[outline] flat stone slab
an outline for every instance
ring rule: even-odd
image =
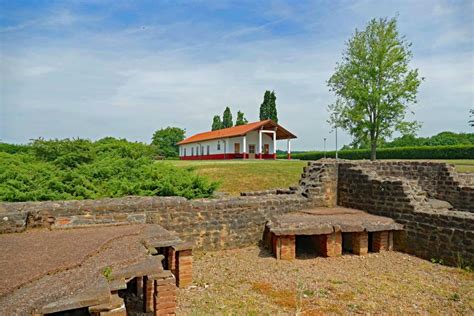
[[[94,301],[94,297],[101,299],[104,292],[99,280],[106,280],[104,269],[110,270],[110,283],[106,281],[109,297],[111,288],[123,287],[127,278],[135,276],[134,272],[141,275],[161,273],[162,269],[161,261],[164,256],[151,256],[147,244],[159,243],[163,246],[172,246],[183,242],[177,236],[158,225],[144,224],[135,225],[103,226],[57,230],[32,229],[22,233],[0,234],[0,247],[2,254],[0,261],[0,315],[26,315],[44,308],[49,311],[78,306],[107,303],[105,299]]]
[[[97,305],[104,305],[111,304],[111,294],[107,282],[104,278],[99,278],[95,284],[91,284],[89,287],[74,295],[67,297],[62,298],[57,301],[48,304],[42,307],[39,311],[43,314],[54,313],[69,310],[87,307]]]
[[[399,230],[403,230],[403,225],[397,223],[391,218],[373,215],[362,211],[348,208],[337,207],[335,208],[317,208],[305,210],[277,216],[266,224],[267,228],[276,235],[316,235],[329,234],[336,231],[347,232],[360,232],[364,231],[371,232],[382,231]]]

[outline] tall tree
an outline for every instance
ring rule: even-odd
[[[222,123],[221,119],[219,115],[215,115],[213,118],[212,127],[212,131],[222,129]]]
[[[227,106],[223,114],[222,124],[222,128],[228,128],[233,126],[232,114],[230,108],[228,107]]]
[[[177,157],[179,154],[179,148],[177,143],[183,140],[185,135],[185,130],[177,127],[169,127],[155,131],[152,137],[152,144],[156,146],[160,155],[167,157]]]
[[[372,19],[363,31],[356,30],[354,35],[347,43],[342,62],[337,64],[335,72],[328,81],[328,87],[343,101],[330,106],[329,110],[336,113],[337,125],[348,131],[355,140],[369,140],[371,148],[371,160],[376,160],[376,151],[378,142],[392,135],[394,131],[398,131],[402,134],[411,134],[421,126],[417,121],[406,121],[405,116],[410,103],[416,103],[416,95],[421,81],[418,77],[418,69],[410,70],[408,65],[412,57],[410,49],[411,43],[407,42],[404,36],[400,36],[397,27],[397,19]]]
[[[260,106],[260,111],[259,115],[260,121],[261,121],[265,120],[269,118],[269,107],[271,96],[271,92],[267,90],[266,90],[264,94],[264,98],[262,103]]]
[[[243,125],[247,124],[248,122],[248,120],[244,117],[244,113],[240,111],[238,111],[237,114],[236,122],[235,124],[236,126]]]
[[[268,107],[269,116],[268,118],[272,120],[276,123],[278,123],[278,118],[276,106],[276,96],[274,91],[273,90],[270,94],[270,101]]]

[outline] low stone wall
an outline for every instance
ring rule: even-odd
[[[245,193],[240,197],[227,197],[215,199],[189,200],[177,197],[132,197],[112,199],[74,201],[9,203],[0,203],[0,233],[17,232],[36,227],[63,228],[99,224],[157,223],[169,230],[176,231],[182,239],[194,242],[195,248],[210,250],[241,247],[257,243],[262,238],[265,222],[277,215],[312,207],[331,207],[339,205],[362,210],[379,215],[391,217],[405,226],[405,232],[394,237],[395,248],[429,259],[436,258],[452,264],[459,264],[460,259],[474,264],[474,197],[473,176],[457,174],[451,166],[441,163],[406,161],[337,161],[329,159],[309,163],[304,169],[299,185],[288,190],[284,189]]]
[[[265,222],[273,216],[309,207],[308,199],[296,194],[268,194],[262,196],[212,199],[190,200],[178,197],[130,197],[110,199],[73,201],[25,202],[0,204],[0,229],[0,233],[17,232],[30,228],[40,227],[63,228],[102,224],[111,225],[134,223],[156,223],[171,231],[175,231],[184,240],[194,242],[195,248],[208,250],[212,250],[241,247],[257,243],[262,238]]]
[[[405,226],[405,230],[395,238],[395,248],[428,259],[443,259],[446,263],[457,265],[468,263],[474,263],[474,213],[454,210],[442,207],[437,207],[430,203],[430,194],[423,188],[436,192],[434,183],[438,183],[439,188],[444,188],[445,192],[457,189],[449,188],[442,167],[434,166],[441,172],[437,175],[429,165],[422,165],[425,163],[410,162],[386,163],[382,162],[370,163],[355,163],[346,161],[339,164],[338,197],[339,205],[360,209],[379,215],[391,217]],[[424,166],[426,171],[420,171],[421,182],[413,173],[414,169],[423,169]],[[461,208],[471,210],[473,205],[463,204]],[[426,179],[426,173],[430,173],[434,179]],[[445,196],[437,194],[438,199]],[[456,201],[452,199],[448,202]]]

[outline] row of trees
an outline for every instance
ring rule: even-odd
[[[223,113],[222,120],[219,115],[215,115],[213,118],[212,126],[211,128],[213,131],[222,129],[232,127],[234,126],[232,113],[229,107],[226,107]],[[248,123],[248,120],[245,118],[244,113],[239,110],[237,113],[237,117],[236,119],[235,126],[244,125]]]
[[[278,122],[278,116],[276,106],[276,96],[274,91],[265,90],[263,101],[260,106],[259,117],[260,121],[268,119]],[[230,107],[226,107],[221,118],[218,114],[213,117],[212,125],[211,130],[217,130],[232,127],[234,126],[233,119]],[[243,112],[239,111],[238,110],[235,126],[244,125],[248,123],[248,121],[245,117]]]
[[[457,133],[446,131],[430,137],[419,137],[410,134],[401,136],[387,142],[383,140],[380,141],[378,147],[383,148],[413,147],[436,146],[466,145],[474,145],[474,133]],[[341,149],[367,149],[371,147],[369,142],[354,144],[346,145]]]

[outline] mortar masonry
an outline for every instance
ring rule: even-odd
[[[214,250],[241,247],[257,243],[261,240],[266,221],[277,215],[314,207],[333,207],[337,205],[359,209],[378,215],[390,217],[405,226],[405,231],[394,238],[395,248],[427,259],[436,258],[451,264],[474,263],[474,191],[472,174],[457,174],[452,166],[443,163],[408,161],[337,161],[328,159],[309,163],[304,169],[299,185],[288,189],[243,193],[241,197],[230,197],[211,199],[189,200],[178,197],[131,197],[95,200],[32,202],[0,203],[0,233],[18,232],[37,227],[62,228],[93,225],[116,225],[132,223],[157,223],[169,230],[177,232],[182,239],[194,242],[195,249]]]

